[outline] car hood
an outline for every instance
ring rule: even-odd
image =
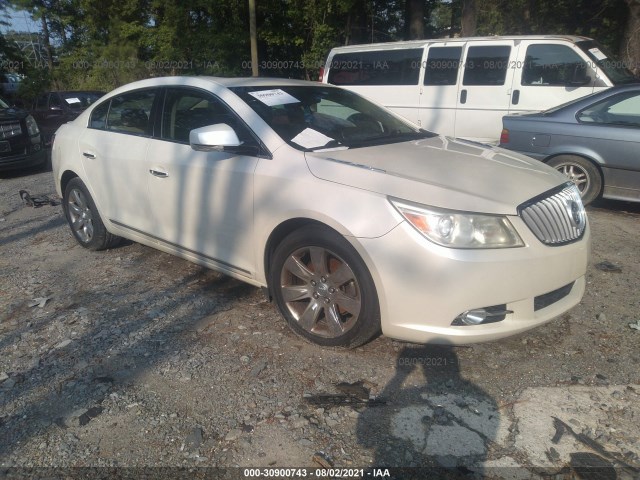
[[[26,110],[18,109],[11,108],[7,109],[0,108],[0,120],[13,120],[17,119],[20,120],[24,118],[30,114]]]
[[[308,166],[312,174],[321,179],[371,191],[422,204],[449,209],[497,214],[516,214],[518,205],[567,181],[560,173],[538,161],[511,151],[447,137],[437,136],[428,139],[356,149],[305,153]]]

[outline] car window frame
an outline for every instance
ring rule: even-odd
[[[88,118],[87,127],[89,129],[107,132],[111,133],[129,135],[144,138],[154,138],[157,124],[157,116],[159,108],[158,104],[162,95],[163,87],[153,86],[155,87],[147,87],[129,90],[110,97],[102,102],[98,103],[92,108]],[[113,99],[123,95],[127,95],[133,93],[138,93],[145,91],[156,91],[156,94],[152,103],[149,116],[150,133],[140,133],[115,130],[111,130],[108,128],[109,124],[109,115],[111,111]],[[101,107],[105,103],[109,104],[105,118],[104,126],[101,128],[91,126],[94,112]]]
[[[166,104],[167,97],[172,90],[182,90],[194,92],[210,97],[221,104],[235,117],[237,124],[243,126],[255,142],[255,144],[258,148],[258,154],[254,155],[260,158],[273,159],[272,155],[260,138],[241,116],[226,102],[219,96],[209,90],[203,88],[186,85],[168,85],[161,88],[161,105],[158,106],[155,120],[153,139],[183,145],[190,145],[190,143],[168,138],[163,138],[162,134],[164,111]]]
[[[619,92],[614,94],[599,101],[597,101],[577,111],[575,115],[576,122],[580,125],[585,125],[602,127],[633,128],[637,129],[640,128],[640,122],[638,125],[617,123],[611,123],[595,121],[589,122],[581,120],[580,117],[585,110],[592,108],[597,105],[613,102],[620,97],[625,97],[622,101],[627,98],[630,98],[634,96],[640,96],[640,91],[629,91],[625,92]]]

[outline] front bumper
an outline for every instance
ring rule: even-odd
[[[523,332],[556,318],[580,302],[585,289],[585,278],[590,248],[590,235],[588,225],[581,239],[571,244],[554,247],[545,246],[538,240],[519,217],[510,217],[511,222],[520,234],[526,246],[521,248],[482,250],[464,250],[441,247],[428,241],[405,221],[385,236],[375,239],[359,239],[365,258],[369,259],[370,267],[379,296],[383,334],[392,338],[419,343],[467,344],[494,340]],[[456,317],[466,311],[504,304],[511,312],[501,321],[477,325],[452,326]],[[540,297],[568,285],[560,299],[551,296]]]
[[[40,136],[36,136],[23,143],[17,143],[12,146],[11,151],[0,153],[0,171],[21,169],[39,165],[43,165],[46,161],[46,151],[43,146],[42,141]]]

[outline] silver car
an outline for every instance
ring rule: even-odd
[[[121,236],[179,256],[266,289],[293,331],[323,346],[358,346],[381,332],[391,337],[414,342],[468,343],[491,340],[515,334],[551,320],[577,304],[583,295],[589,247],[589,228],[577,188],[555,170],[524,156],[428,133],[354,93],[330,85],[281,79],[229,79],[205,77],[167,77],[141,81],[116,89],[57,131],[53,147],[53,175],[72,234],[83,247],[95,250],[113,247]]]
[[[640,201],[640,102],[640,84],[615,87],[562,105],[539,113],[507,116],[503,117],[503,130],[499,146],[522,153],[542,161],[562,172],[578,187],[585,205],[599,197],[636,202]]]

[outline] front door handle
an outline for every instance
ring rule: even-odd
[[[150,169],[149,172],[154,176],[161,178],[165,178],[169,176],[170,175],[166,172],[161,170],[155,169]]]
[[[461,104],[465,104],[467,100],[467,90],[465,89],[464,88],[461,92],[460,98],[460,102]]]
[[[83,156],[90,159],[95,159],[96,157],[96,155],[92,153],[88,152],[83,152]]]

